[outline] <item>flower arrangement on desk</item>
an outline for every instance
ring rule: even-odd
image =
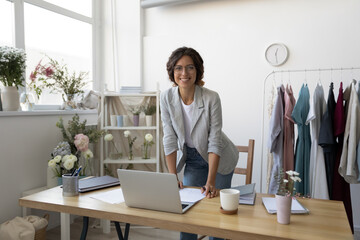
[[[285,172],[288,176],[288,179],[285,179],[285,174],[283,169],[281,169],[279,170],[279,174],[276,178],[278,182],[279,186],[277,193],[277,195],[286,196],[293,196],[294,194],[294,190],[296,190],[294,187],[295,182],[301,182],[301,178],[299,177],[299,173],[295,171],[290,170]]]
[[[299,177],[299,173],[290,170],[285,173],[288,175],[288,179],[285,179],[285,174],[283,169],[281,168],[278,173],[275,177],[279,186],[276,196],[277,218],[278,223],[283,224],[289,224],[290,222],[291,210],[292,201],[292,197],[294,194],[294,189],[295,191],[294,184],[296,182],[301,182],[301,178]]]
[[[58,144],[54,149],[51,155],[52,159],[48,162],[48,166],[53,167],[54,172],[56,176],[60,177],[66,173],[71,173],[75,169],[79,167],[80,163],[80,159],[83,159],[82,166],[82,170],[79,175],[86,175],[86,170],[90,175],[94,175],[90,160],[94,157],[92,152],[89,148],[89,143],[96,143],[100,137],[104,134],[104,131],[86,127],[86,119],[82,123],[79,119],[79,117],[76,113],[69,122],[67,127],[64,126],[63,120],[64,119],[60,118],[56,125],[61,130],[63,137],[63,141]]]
[[[67,106],[64,107],[76,108],[74,101],[74,96],[79,93],[83,93],[83,88],[88,84],[83,80],[88,77],[88,72],[79,72],[78,76],[74,71],[71,75],[69,72],[66,64],[61,64],[57,61],[47,56],[49,62],[45,64],[41,64],[42,60],[38,63],[33,72],[31,72],[30,77],[31,82],[29,84],[30,89],[35,91],[38,98],[41,94],[45,88],[49,88],[52,93],[61,93],[64,102]]]
[[[133,152],[132,148],[134,143],[136,139],[136,137],[132,138],[131,137],[131,132],[127,130],[125,131],[124,132],[124,137],[127,138],[129,146],[129,150],[128,159],[131,160],[133,159]]]
[[[153,140],[153,136],[149,133],[147,134],[146,134],[144,138],[144,142],[142,146],[142,158],[145,159],[149,159],[150,157],[150,153],[151,147],[154,143]]]

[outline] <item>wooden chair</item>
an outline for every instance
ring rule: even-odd
[[[246,176],[245,180],[245,184],[251,184],[252,180],[252,174],[253,162],[254,150],[255,140],[251,139],[249,139],[249,142],[247,146],[237,146],[239,153],[247,153],[247,167],[245,168],[240,168],[236,167],[234,171],[234,174],[241,174]]]
[[[245,168],[240,168],[236,167],[234,171],[234,174],[239,174],[244,175],[246,176],[245,180],[245,184],[251,184],[252,178],[253,158],[254,154],[254,150],[255,140],[251,139],[249,139],[249,142],[247,146],[236,146],[240,154],[241,153],[247,153],[247,167]],[[206,236],[203,235],[199,237],[198,240],[200,240],[206,237]]]

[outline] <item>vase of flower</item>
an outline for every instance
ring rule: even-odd
[[[25,50],[6,46],[0,46],[0,81],[4,87],[1,92],[1,99],[3,111],[18,111],[20,107],[18,87],[20,86],[24,87],[23,82],[25,81],[24,77],[24,73],[26,68],[26,55]]]
[[[153,140],[153,136],[149,133],[147,133],[144,138],[144,143],[142,145],[142,149],[141,147],[142,153],[142,158],[145,159],[149,159],[150,157],[151,150],[151,146],[154,144]]]
[[[278,223],[283,224],[288,224],[290,223],[291,209],[292,197],[288,195],[283,196],[281,195],[275,195],[276,200],[277,214],[277,219]]]
[[[277,174],[276,173],[275,178],[279,186],[276,196],[277,218],[278,223],[283,224],[289,224],[290,222],[291,211],[292,197],[294,193],[294,183],[297,182],[301,182],[301,179],[297,176],[299,176],[299,173],[292,171],[291,170],[286,172],[288,179],[285,178],[285,174],[283,169],[281,168]]]
[[[5,86],[2,91],[1,96],[3,111],[18,111],[20,107],[19,94],[19,93],[16,87],[14,86]]]
[[[133,160],[133,150],[132,148],[134,143],[136,139],[136,137],[132,138],[131,137],[131,132],[127,130],[125,131],[124,132],[124,137],[128,139],[129,149],[128,158],[129,160]]]

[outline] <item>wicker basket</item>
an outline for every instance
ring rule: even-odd
[[[48,223],[46,226],[42,228],[35,231],[35,235],[34,240],[46,240],[46,229],[48,225]],[[43,218],[45,218],[49,223],[49,214],[46,213]]]

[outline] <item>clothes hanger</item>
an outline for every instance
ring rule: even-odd
[[[322,86],[321,79],[321,71],[319,67],[319,72],[318,85],[321,86]]]
[[[305,74],[304,83],[307,87],[307,70],[305,68]]]

